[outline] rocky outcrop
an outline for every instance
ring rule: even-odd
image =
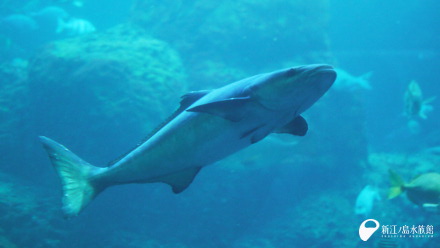
[[[134,4],[132,21],[141,26],[152,35],[172,43],[182,54],[184,59],[188,64],[189,68],[199,69],[208,67],[207,60],[213,61],[220,64],[226,64],[230,67],[245,69],[250,76],[267,68],[275,68],[280,66],[280,62],[291,61],[310,63],[316,59],[319,52],[320,62],[327,54],[329,44],[327,33],[329,2],[325,0],[313,1],[268,1],[264,0],[226,1],[197,1],[167,0],[158,2],[153,0],[139,0]],[[206,70],[189,70],[189,76],[194,82],[209,83],[203,81]],[[213,81],[216,77],[211,77]]]
[[[66,135],[81,136],[93,135],[95,144],[106,139],[110,135],[120,136],[134,134],[138,137],[154,127],[177,107],[180,95],[186,92],[185,73],[178,54],[165,42],[152,38],[135,27],[122,25],[108,31],[54,42],[49,45],[32,60],[29,70],[29,83],[32,93],[30,97],[32,102],[34,115],[33,122],[39,134],[49,135],[53,137],[65,137]],[[130,130],[125,129],[130,126]]]

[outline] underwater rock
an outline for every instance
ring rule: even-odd
[[[281,56],[286,59],[291,59],[294,52],[300,52],[327,49],[327,36],[326,27],[329,17],[326,10],[330,7],[328,1],[324,0],[311,2],[297,1],[269,1],[265,0],[225,1],[216,2],[210,1],[173,1],[170,5],[170,0],[158,2],[153,0],[142,0],[135,3],[133,7],[133,21],[140,24],[153,34],[166,40],[175,39],[176,42],[193,42],[179,45],[193,46],[189,49],[200,49],[199,45],[215,47],[215,53],[219,55],[226,51],[228,55],[236,56],[245,59],[276,57]],[[240,51],[240,54],[232,54],[233,51]],[[272,13],[274,18],[268,18]],[[263,63],[266,61],[252,61]]]
[[[389,177],[388,170],[390,169],[398,171],[402,174],[403,177],[408,178],[414,177],[414,175],[418,175],[423,174],[429,172],[434,172],[438,171],[438,166],[440,163],[440,157],[434,154],[430,154],[423,152],[413,154],[403,153],[373,153],[369,154],[368,161],[371,167],[371,168],[368,174],[369,180],[370,181],[381,185],[385,185],[385,189],[388,189],[389,181]]]
[[[24,118],[25,110],[28,106],[27,97],[28,92],[27,77],[27,60],[16,59],[10,62],[0,64],[0,141],[0,153],[4,163],[5,161],[5,156],[12,150],[17,147],[20,143],[19,139],[23,137],[22,130],[25,122]]]
[[[27,185],[10,175],[0,173],[0,247],[28,247],[30,243],[34,247],[57,247],[52,245],[53,242],[60,238],[60,234],[61,230],[54,227],[55,208],[52,207],[51,202],[53,199]]]
[[[274,248],[279,247],[275,245],[268,239],[257,237],[247,237],[247,236],[235,242],[232,246],[234,248],[250,248],[254,247],[263,248]]]
[[[277,247],[308,247],[312,248],[327,247],[354,247],[359,238],[356,232],[353,231],[358,229],[358,222],[355,215],[350,211],[352,208],[350,201],[343,196],[337,191],[324,191],[320,194],[312,195],[299,202],[290,210],[283,214],[281,218],[275,219],[269,225],[266,231],[277,245]]]
[[[168,0],[164,1],[146,0],[137,0],[132,8],[132,22],[138,24],[154,36],[163,39],[177,47],[182,53],[183,58],[192,66],[196,67],[207,60],[222,61],[234,67],[245,66],[254,70],[248,74],[256,73],[274,62],[288,60],[298,56],[306,60],[317,50],[323,57],[328,49],[328,42],[327,31],[329,2],[325,0],[313,1],[285,1],[281,0],[271,1],[264,0],[224,1],[196,1]],[[188,70],[189,74],[196,70]],[[198,75],[193,75],[196,81]]]
[[[17,248],[18,246],[12,242],[6,237],[2,236],[0,236],[0,247],[9,248]]]
[[[37,129],[38,134],[47,134],[51,132],[50,136],[63,136],[86,137],[90,134],[95,143],[101,144],[109,135],[114,136],[120,135],[122,140],[130,136],[138,138],[167,117],[178,105],[180,96],[186,92],[185,75],[178,53],[164,42],[150,37],[140,30],[128,25],[121,25],[107,31],[54,42],[48,46],[33,59],[29,69],[30,87],[32,91],[31,101],[33,106],[34,125]]]
[[[149,237],[149,232],[142,233],[143,230],[137,230],[142,232],[141,233],[133,232],[134,231],[129,232],[124,230],[120,230],[112,235],[112,240],[109,246],[115,248],[119,247],[130,248],[189,248],[183,244],[175,242],[174,243],[172,239],[168,240],[157,240],[152,237]]]
[[[206,89],[218,88],[230,83],[246,78],[250,76],[246,71],[238,67],[229,65],[227,63],[220,60],[207,59],[207,60],[188,65],[195,73],[191,75],[191,88],[197,89],[201,90]],[[201,84],[204,89],[199,89]]]

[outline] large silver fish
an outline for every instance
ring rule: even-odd
[[[170,185],[174,193],[180,193],[188,187],[201,168],[208,165],[261,140],[271,133],[288,133],[301,136],[306,134],[308,125],[300,114],[313,105],[331,86],[335,80],[337,74],[332,67],[327,65],[306,65],[253,76],[211,91],[201,91],[188,93],[182,97],[181,105],[170,121],[164,125],[147,140],[111,166],[105,168],[93,166],[80,158],[63,146],[46,137],[40,137],[53,165],[59,174],[63,185],[63,211],[68,216],[76,216],[95,197],[106,188],[113,185],[132,183],[149,183],[162,182]]]

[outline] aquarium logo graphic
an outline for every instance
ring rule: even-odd
[[[378,221],[374,219],[368,219],[361,223],[361,224],[359,228],[359,234],[360,238],[364,241],[367,241],[378,229],[380,225]],[[374,222],[375,226],[376,227],[366,227],[366,223],[368,223],[369,222]]]
[[[382,237],[389,238],[434,238],[434,226],[432,225],[414,225],[410,226],[406,225],[401,226],[395,225],[382,225]]]

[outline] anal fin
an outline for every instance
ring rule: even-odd
[[[164,176],[158,179],[159,182],[162,182],[167,184],[171,186],[174,193],[177,194],[182,192],[191,184],[195,177],[198,173],[200,171],[201,167],[195,167],[188,169]]]

